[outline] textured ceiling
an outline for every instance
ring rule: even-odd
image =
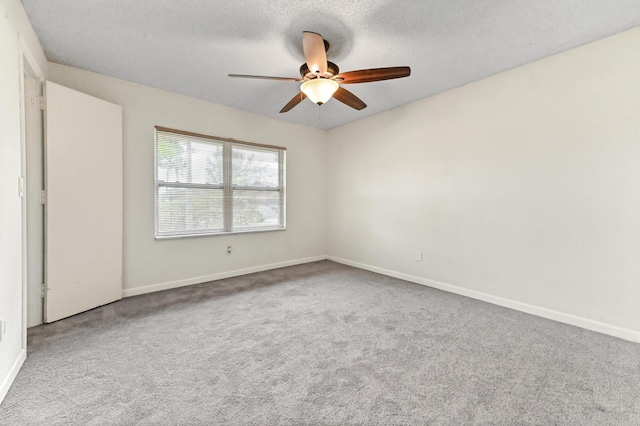
[[[316,0],[229,1],[209,0],[55,0],[22,0],[25,8],[49,60],[142,84],[318,128],[329,129],[471,82],[640,25],[640,0],[362,0],[358,1]],[[299,90],[299,83],[262,80],[233,79],[226,76],[230,73],[296,77],[303,60],[301,37],[304,30],[319,32],[331,45],[328,56],[343,72],[367,68],[408,65],[413,69],[409,78],[347,86],[369,106],[357,112],[335,100],[319,107],[306,100],[286,114],[277,113]]]

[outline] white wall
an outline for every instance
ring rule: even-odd
[[[273,266],[281,266],[321,258],[325,255],[325,135],[323,131],[306,127],[116,79],[66,66],[49,63],[49,80],[123,106],[124,128],[124,286],[125,296],[158,289],[193,283]],[[258,143],[287,147],[287,231],[281,231],[225,236],[214,236],[180,239],[154,240],[154,125]],[[234,247],[231,255],[226,254],[227,245]]]
[[[327,168],[327,254],[338,260],[439,287],[640,341],[640,29],[635,29],[331,131]],[[422,263],[413,260],[417,250],[425,254]]]
[[[42,72],[46,72],[46,60],[21,3],[17,0],[3,0],[0,4],[0,320],[6,321],[6,332],[0,343],[0,402],[26,355],[23,344],[24,320],[22,261],[22,202],[18,195],[18,177],[22,175],[21,136],[20,80],[22,71],[22,56],[25,48]]]

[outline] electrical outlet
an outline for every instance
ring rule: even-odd
[[[227,253],[229,256],[232,252],[232,246],[228,245],[230,246],[227,246]]]
[[[422,260],[422,252],[420,251],[416,251],[415,254],[415,260],[421,262]]]

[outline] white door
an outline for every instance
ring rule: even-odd
[[[45,219],[45,299],[44,320],[49,323],[122,298],[122,110],[119,106],[51,82],[46,82],[45,91],[45,184],[46,196]]]

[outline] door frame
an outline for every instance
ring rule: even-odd
[[[22,261],[22,347],[26,354],[27,343],[28,307],[28,278],[29,270],[28,247],[28,237],[27,188],[26,184],[28,175],[27,164],[27,136],[26,132],[27,126],[26,102],[28,101],[25,96],[25,75],[38,81],[38,89],[42,97],[45,74],[38,64],[36,57],[29,48],[27,43],[21,34],[18,38],[20,99],[21,131],[21,144],[20,159],[21,163],[22,207],[21,211],[22,251],[21,255]],[[44,126],[44,117],[40,114],[41,125]]]

